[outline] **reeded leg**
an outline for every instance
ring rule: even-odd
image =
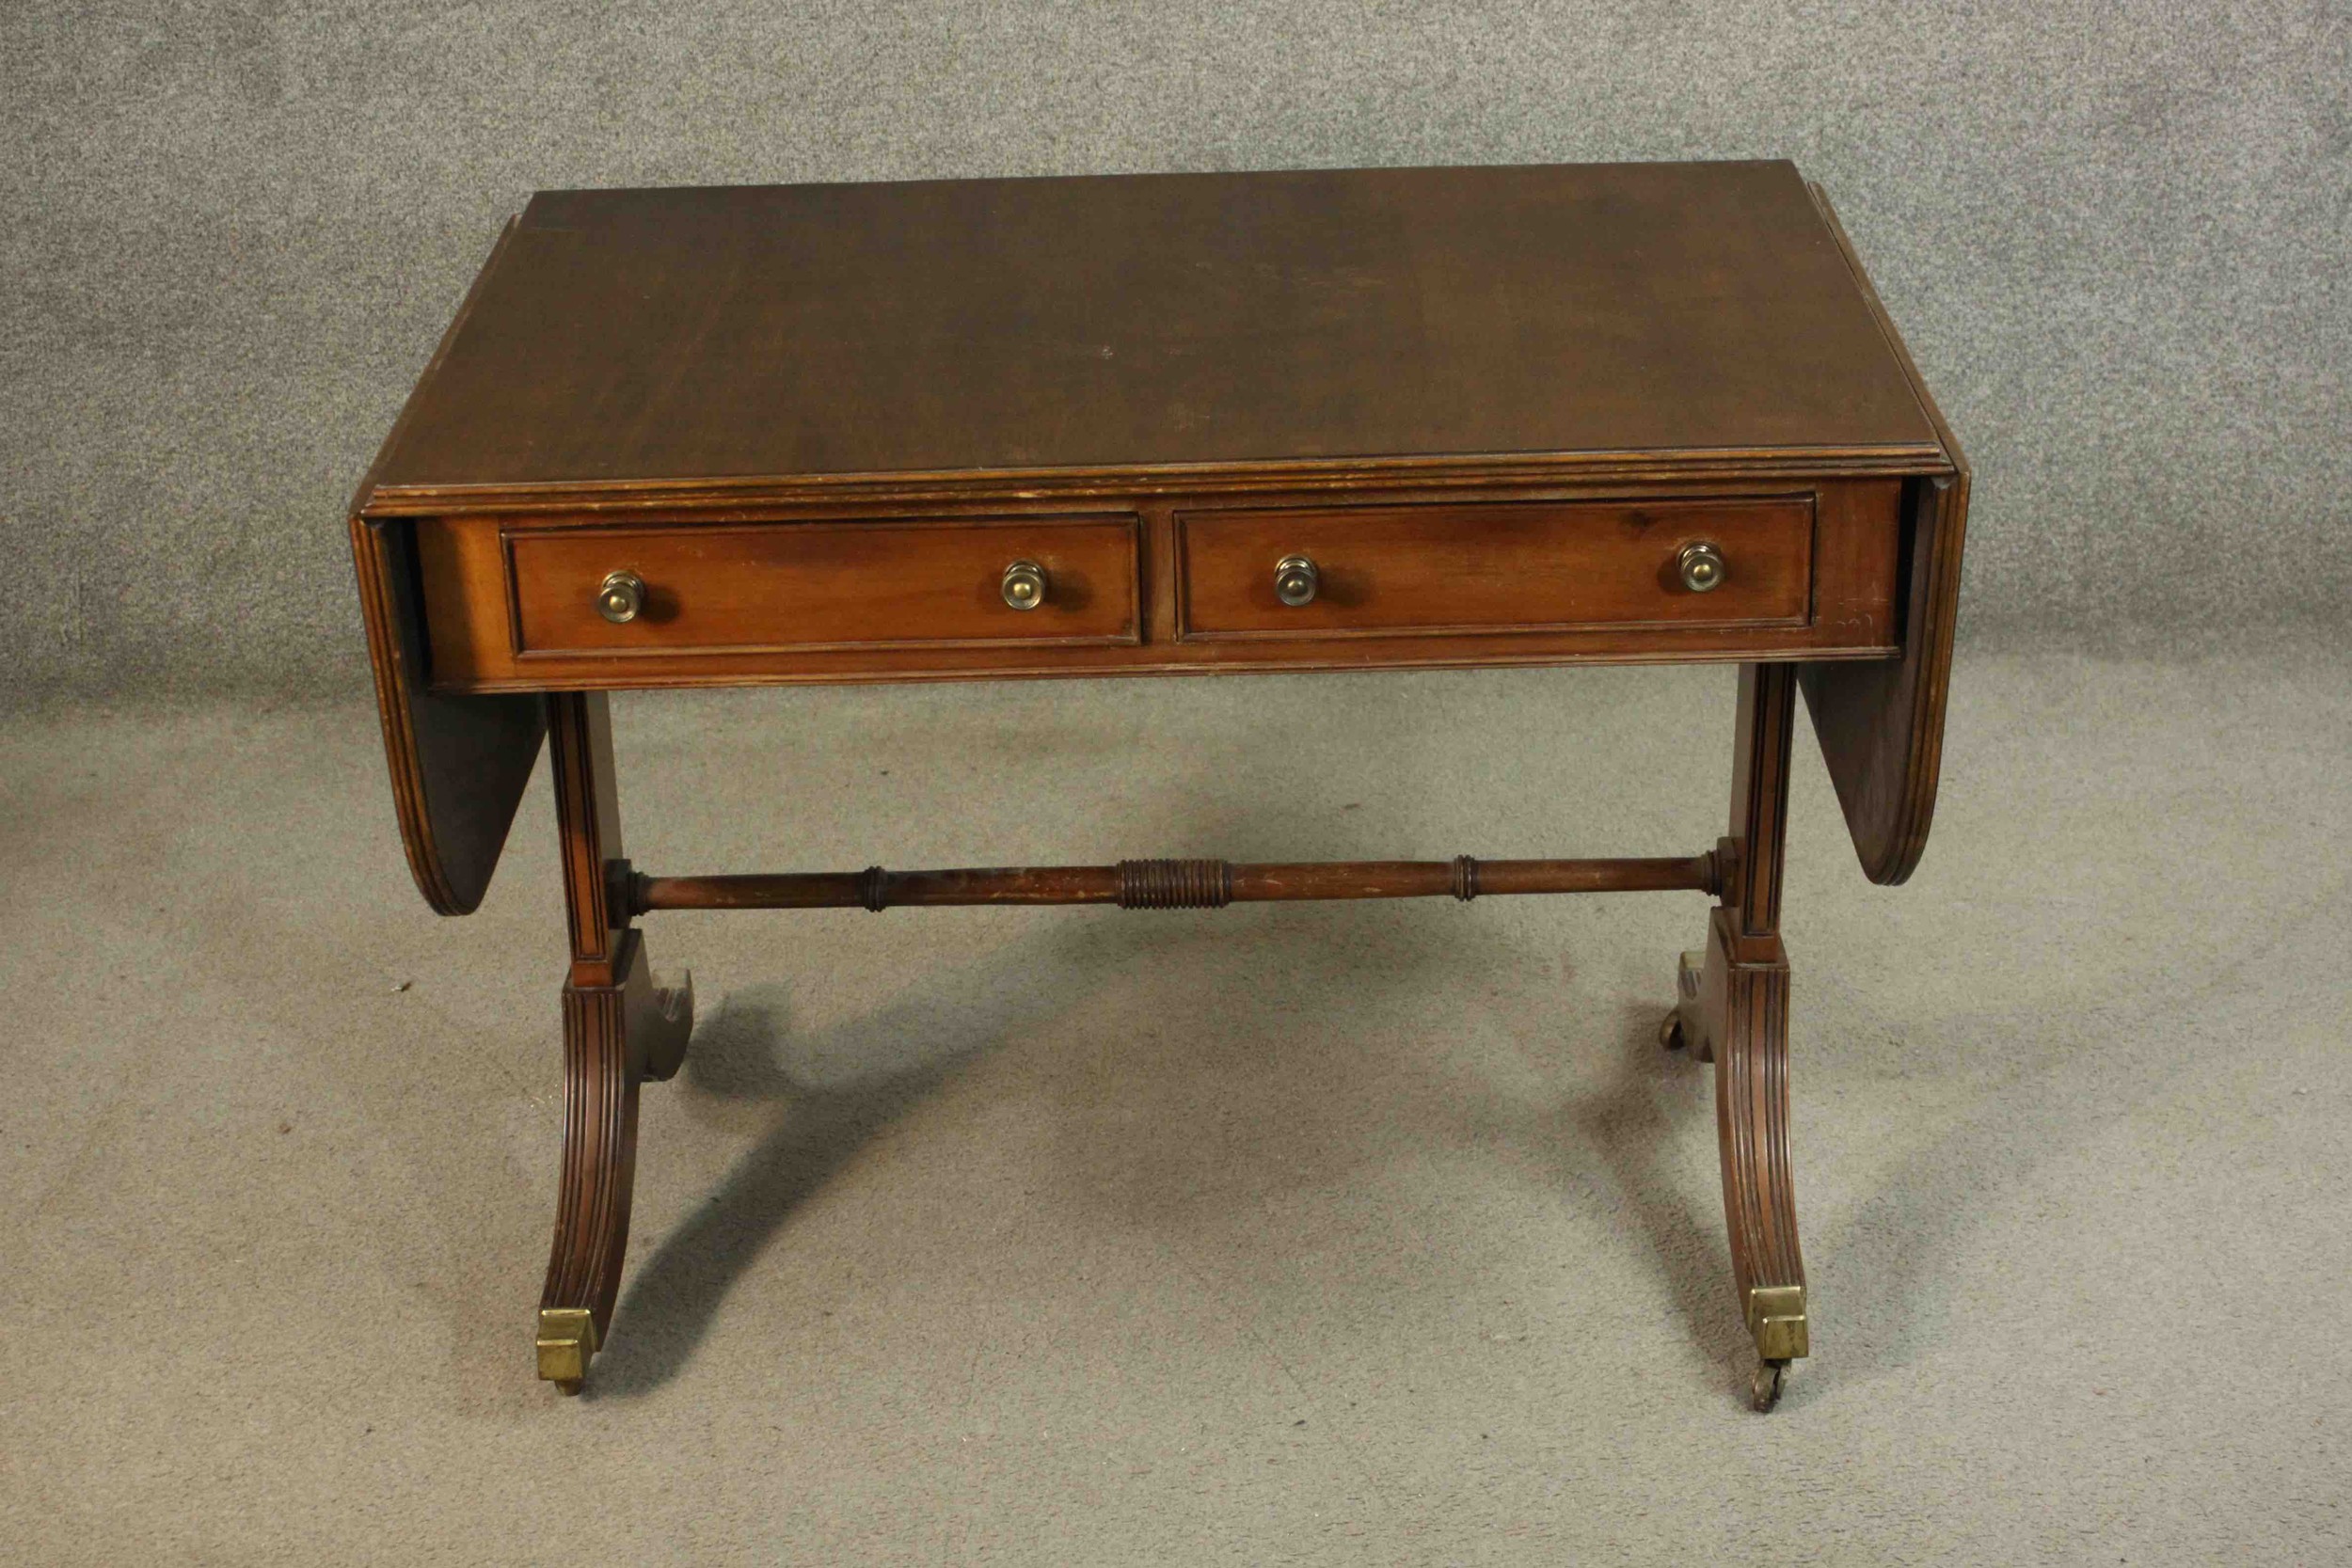
[[[1804,1280],[1796,1221],[1788,1137],[1788,1008],[1789,970],[1778,936],[1741,937],[1732,930],[1731,911],[1718,910],[1713,917],[1708,972],[1703,986],[1709,1010],[1724,1197],[1737,1298],[1760,1358],[1754,1397],[1759,1409],[1771,1409],[1787,1362],[1809,1354]]]
[[[673,991],[658,988],[650,976],[641,938],[615,893],[626,867],[621,859],[608,714],[603,696],[564,694],[549,698],[549,736],[573,951],[570,977],[563,991],[565,1077],[564,1142],[555,1231],[539,1314],[536,1346],[539,1375],[569,1393],[579,1392],[592,1358],[606,1341],[625,1259],[633,1180],[639,1085],[675,1073],[691,1028],[691,981]]]
[[[565,1071],[564,1144],[554,1240],[542,1297],[536,1347],[539,1374],[568,1393],[579,1392],[592,1356],[601,1346],[618,1291],[628,1235],[633,1180],[639,1077],[629,1062],[624,989],[566,985],[563,993]]]
[[[1788,1363],[1810,1354],[1805,1285],[1796,1221],[1788,1141],[1788,961],[1777,929],[1794,680],[1788,667],[1749,665],[1741,668],[1731,835],[1722,851],[1730,869],[1703,958],[1685,954],[1678,989],[1681,1000],[1661,1037],[1713,1062],[1724,1196],[1737,1301],[1759,1355],[1752,1400],[1759,1411],[1773,1407]]]

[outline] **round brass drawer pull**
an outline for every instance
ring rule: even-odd
[[[1726,574],[1726,563],[1719,546],[1709,542],[1697,542],[1684,546],[1678,556],[1679,577],[1685,588],[1693,593],[1710,592],[1721,585]]]
[[[1005,603],[1015,610],[1033,610],[1044,603],[1047,588],[1047,578],[1043,568],[1036,562],[1019,559],[1008,565],[1001,578],[1001,594]]]
[[[610,623],[624,624],[633,621],[643,610],[646,594],[646,585],[634,572],[620,570],[608,574],[598,588],[596,602],[598,613]]]
[[[1316,597],[1319,586],[1319,570],[1311,559],[1302,555],[1284,556],[1276,565],[1275,588],[1278,598],[1284,605],[1295,608],[1307,605]]]

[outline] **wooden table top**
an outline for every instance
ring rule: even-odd
[[[1497,454],[1791,451],[1938,458],[1939,437],[1830,228],[1791,164],[1773,162],[1287,172],[540,193],[506,233],[374,472],[375,496],[418,500],[453,491],[830,476],[1135,470]]]

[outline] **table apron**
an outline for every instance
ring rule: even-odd
[[[1330,494],[977,499],[913,515],[881,505],[843,510],[667,508],[626,515],[485,513],[378,522],[412,534],[431,689],[453,693],[1195,673],[1678,661],[1868,659],[1898,655],[1907,480],[1874,477],[1339,497]],[[1705,544],[1727,564],[1712,588],[1693,591],[1677,574],[1682,553]],[[632,580],[643,609],[617,622],[599,612],[599,585],[615,573]],[[1309,602],[1277,597],[1279,563],[1309,559],[1320,572]],[[1022,610],[1001,596],[1001,575],[1025,564],[1045,583],[1041,603]]]

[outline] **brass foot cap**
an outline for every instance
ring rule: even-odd
[[[1706,954],[1704,950],[1681,952],[1677,967],[1677,989],[1679,1001],[1693,1002],[1699,997],[1704,973]]]
[[[1804,1286],[1801,1285],[1752,1287],[1748,1292],[1746,1309],[1747,1324],[1755,1339],[1759,1356],[1768,1361],[1783,1361],[1808,1356],[1809,1341]]]
[[[587,1308],[542,1308],[539,1314],[536,1345],[538,1377],[557,1384],[565,1393],[576,1393],[586,1374],[589,1363],[598,1348],[598,1336],[592,1313]]]

